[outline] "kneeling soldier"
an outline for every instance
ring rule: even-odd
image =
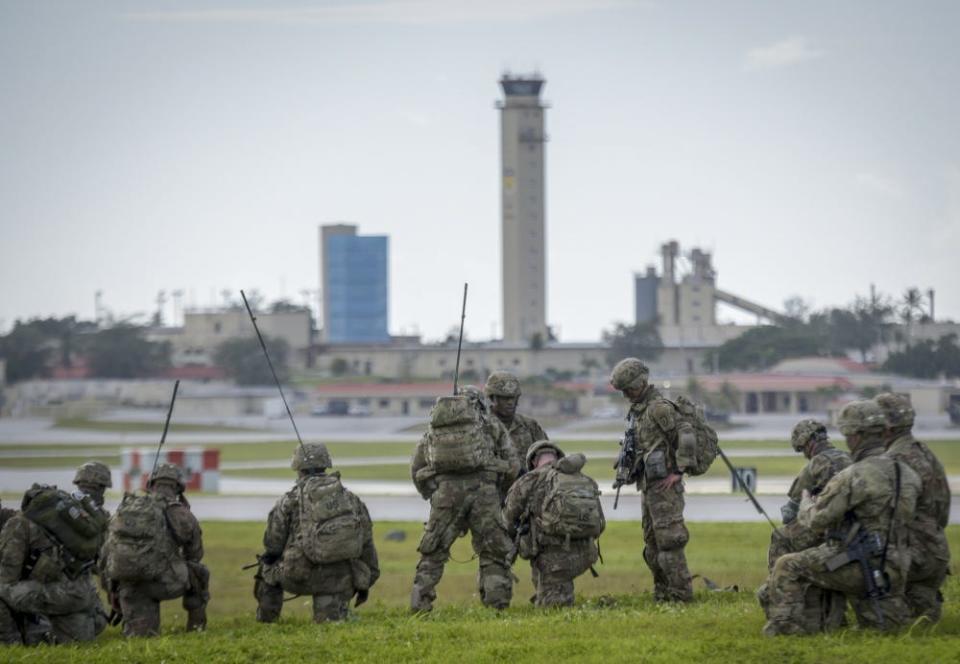
[[[349,601],[356,595],[356,606],[366,601],[370,589],[380,574],[369,514],[363,502],[341,484],[339,472],[325,473],[332,463],[325,444],[301,444],[295,451],[291,466],[298,474],[296,485],[280,498],[270,513],[263,540],[265,552],[261,557],[254,590],[258,605],[256,618],[260,622],[275,622],[281,615],[284,591],[313,597],[313,617],[315,622],[342,620],[348,616]]]
[[[827,531],[827,542],[800,552],[784,554],[776,562],[769,581],[769,609],[764,634],[805,634],[819,631],[820,625],[805,622],[805,596],[810,587],[843,592],[854,607],[860,626],[884,630],[900,627],[911,618],[904,598],[904,588],[909,561],[907,524],[912,520],[921,486],[919,477],[907,466],[884,455],[884,415],[873,401],[855,401],[845,406],[839,414],[839,427],[852,454],[853,464],[834,476],[815,500],[804,500],[798,518],[801,525],[815,531]]]
[[[529,447],[526,457],[527,473],[515,482],[508,493],[502,515],[507,532],[519,541],[513,552],[531,561],[533,584],[537,593],[532,601],[538,606],[568,606],[574,603],[574,578],[591,569],[599,554],[597,539],[604,529],[605,523],[596,482],[580,472],[586,461],[583,454],[564,455],[563,451],[553,443],[542,439]]]

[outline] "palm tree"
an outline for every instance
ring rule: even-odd
[[[924,298],[920,290],[914,286],[906,290],[903,295],[900,316],[906,326],[906,341],[908,348],[912,339],[912,324],[918,313],[922,315]]]

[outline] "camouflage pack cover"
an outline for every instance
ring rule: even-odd
[[[504,371],[494,371],[487,379],[484,390],[487,396],[520,397],[521,391],[519,379],[512,373]]]
[[[636,358],[625,358],[616,364],[611,372],[610,383],[617,390],[622,390],[630,388],[639,388],[645,386],[649,381],[649,369],[642,361]]]
[[[467,396],[438,397],[436,404],[432,410],[430,426],[426,436],[426,455],[429,466],[437,473],[468,473],[481,469],[489,464],[493,456],[492,446],[484,430],[483,421],[471,398]]]
[[[158,580],[173,567],[185,579],[188,572],[169,531],[165,514],[166,503],[159,497],[151,493],[126,493],[109,523],[108,532],[103,551],[106,576],[113,581],[135,583],[144,583]]]
[[[791,433],[791,445],[795,451],[801,452],[811,438],[827,440],[827,430],[825,424],[813,419],[803,419],[796,424]]]
[[[83,483],[102,486],[108,488],[112,488],[112,477],[109,469],[105,464],[95,461],[83,463],[77,470],[73,482],[76,485]]]
[[[525,468],[528,470],[533,470],[535,461],[538,454],[544,450],[553,450],[558,459],[565,456],[564,452],[554,443],[548,440],[541,440],[532,444],[527,451],[525,458]]]
[[[306,443],[297,447],[294,452],[291,463],[291,468],[296,471],[305,470],[323,470],[332,466],[332,460],[325,444],[321,443]]]
[[[605,520],[599,498],[600,492],[595,481],[579,472],[568,473],[555,466],[547,471],[548,475],[545,479],[547,486],[539,516],[540,531],[547,535],[572,539],[597,538],[605,529]]]
[[[716,432],[706,421],[702,408],[682,395],[678,395],[671,403],[677,412],[677,449],[676,453],[677,465],[692,476],[702,475],[708,470],[718,454],[718,437]]]
[[[55,487],[34,484],[31,489],[32,497],[23,510],[23,516],[41,527],[60,544],[81,564],[96,560],[103,539],[103,530],[106,523],[106,514],[95,505],[89,497],[70,494]]]
[[[885,417],[887,426],[894,429],[909,428],[913,426],[915,419],[915,412],[909,397],[905,395],[893,393],[883,393],[876,396],[874,400],[881,409]]]
[[[299,487],[299,529],[295,536],[297,545],[308,560],[316,565],[327,564],[359,558],[362,552],[364,540],[363,523],[354,503],[342,485],[338,476],[308,477]]]
[[[841,410],[838,417],[838,427],[844,436],[866,433],[871,434],[882,433],[886,426],[886,419],[883,411],[875,401],[869,400],[860,400],[848,403]]]

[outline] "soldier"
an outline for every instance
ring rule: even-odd
[[[805,499],[798,516],[799,522],[810,530],[828,532],[827,542],[800,552],[785,554],[776,561],[769,583],[770,605],[764,635],[815,633],[821,628],[820,624],[807,622],[805,612],[805,593],[810,586],[843,592],[854,607],[860,626],[885,630],[899,627],[909,620],[910,614],[903,595],[909,552],[905,527],[913,517],[918,494],[921,489],[919,477],[908,467],[883,454],[884,417],[879,407],[873,401],[855,401],[842,408],[839,417],[839,427],[852,454],[853,464],[834,476],[816,499]]]
[[[825,424],[812,419],[803,419],[795,426],[791,435],[791,445],[795,451],[803,454],[809,461],[794,481],[788,493],[789,501],[781,507],[784,527],[773,532],[768,552],[768,568],[771,572],[777,559],[784,554],[803,550],[820,544],[825,540],[822,532],[808,530],[796,520],[804,490],[814,497],[820,494],[827,483],[834,475],[852,463],[849,454],[834,447],[829,441]],[[809,622],[818,622],[824,631],[841,626],[844,620],[845,599],[842,593],[833,593],[812,586],[805,596],[806,618]],[[769,605],[768,586],[765,582],[758,590],[757,597],[766,613]]]
[[[654,597],[656,601],[692,601],[692,582],[684,552],[689,536],[683,520],[684,492],[682,477],[685,467],[679,467],[677,461],[677,410],[649,382],[649,369],[638,358],[626,358],[613,368],[610,383],[630,401],[627,435],[636,437],[637,462],[632,472],[643,495],[642,508],[642,522],[644,545],[643,557],[654,576]]]
[[[93,563],[99,542],[98,534],[79,541],[72,537],[68,547],[62,538],[68,533],[58,527],[59,537],[50,526],[60,526],[66,524],[55,515],[57,504],[69,503],[71,508],[85,514],[83,521],[90,521],[86,506],[53,487],[35,484],[24,495],[20,512],[9,519],[0,534],[0,643],[10,644],[65,643],[93,640],[106,626],[106,617],[90,575],[87,570]],[[70,551],[78,545],[90,550],[89,563],[80,560]],[[43,502],[53,508],[37,509]]]
[[[536,593],[532,600],[538,607],[569,606],[574,603],[574,578],[591,569],[599,554],[597,539],[606,525],[599,499],[600,492],[595,481],[580,472],[586,462],[585,456],[579,453],[568,456],[556,445],[545,439],[532,444],[526,454],[525,466],[528,472],[511,485],[503,512],[504,526],[517,543],[513,551],[519,550],[520,556],[531,561],[532,579]]]
[[[183,608],[187,611],[186,630],[203,630],[206,626],[206,608],[209,598],[209,570],[200,562],[203,556],[202,532],[185,496],[185,485],[181,469],[177,465],[164,463],[158,466],[148,481],[146,495],[127,494],[111,519],[106,543],[103,550],[104,568],[111,591],[117,598],[122,615],[124,636],[154,636],[160,634],[160,601],[182,597]]]
[[[103,509],[105,498],[105,490],[112,487],[112,480],[109,468],[101,462],[93,461],[84,463],[77,469],[73,482],[82,493],[90,497],[96,506]]]
[[[469,530],[472,536],[472,546],[479,559],[478,590],[484,605],[500,609],[508,607],[512,596],[512,577],[507,561],[511,542],[500,521],[501,497],[517,475],[519,464],[508,433],[498,419],[487,416],[480,391],[468,385],[456,396],[439,398],[431,413],[430,427],[416,447],[411,463],[412,480],[423,498],[430,501],[430,516],[418,548],[421,557],[417,566],[411,597],[411,609],[416,612],[431,610],[450,549],[454,541]]]
[[[539,424],[534,419],[516,412],[521,391],[519,381],[515,375],[505,371],[496,371],[489,376],[485,385],[484,391],[490,403],[492,413],[498,418],[507,430],[514,446],[518,459],[525,459],[529,447],[536,441],[547,440],[548,436]],[[526,471],[522,468],[521,473]]]
[[[290,467],[298,473],[296,485],[279,499],[270,513],[263,539],[265,553],[261,557],[254,590],[258,603],[257,622],[275,622],[281,615],[284,591],[313,596],[313,617],[315,622],[344,620],[348,615],[349,602],[355,595],[357,607],[366,600],[370,589],[380,575],[369,513],[361,500],[341,485],[339,472],[325,473],[332,464],[326,445],[316,443],[297,446]]]
[[[897,394],[885,393],[876,396],[875,400],[884,413],[886,421],[886,442],[887,455],[907,465],[920,477],[923,488],[918,499],[915,518],[908,524],[911,562],[906,584],[905,597],[914,617],[925,616],[935,623],[940,620],[943,598],[940,589],[945,580],[949,564],[949,549],[944,530],[948,522],[951,496],[943,466],[931,450],[923,443],[915,439],[911,434],[915,413],[908,398]]]

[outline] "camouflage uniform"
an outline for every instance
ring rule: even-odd
[[[349,615],[349,601],[356,595],[358,605],[365,601],[369,590],[379,577],[380,573],[373,537],[371,520],[365,504],[353,493],[343,490],[364,533],[364,543],[360,558],[320,565],[309,561],[296,543],[301,533],[300,506],[304,485],[309,481],[322,481],[324,486],[340,482],[340,473],[325,474],[325,470],[333,464],[324,444],[307,444],[296,449],[291,466],[300,473],[296,485],[277,501],[269,516],[263,539],[264,551],[256,578],[254,594],[258,601],[257,622],[275,622],[281,615],[284,591],[313,596],[313,621],[318,622],[342,620]]]
[[[411,608],[415,611],[430,611],[436,598],[436,587],[440,580],[453,543],[469,530],[472,536],[472,548],[479,558],[478,589],[483,604],[500,609],[508,607],[512,596],[512,577],[507,561],[511,542],[500,520],[501,498],[518,473],[519,463],[508,433],[499,420],[484,414],[479,391],[463,388],[481,412],[483,434],[489,445],[489,454],[494,461],[491,468],[460,474],[437,474],[427,462],[427,449],[431,430],[427,432],[418,444],[411,460],[411,473],[414,484],[421,495],[430,502],[430,514],[418,550],[421,555],[417,567],[411,595]]]
[[[517,459],[525,459],[530,446],[535,442],[548,439],[547,435],[535,419],[515,412],[516,400],[512,406],[513,412],[512,416],[504,416],[499,411],[498,405],[494,403],[492,410],[507,430],[517,455]],[[498,397],[518,400],[521,394],[519,380],[513,374],[503,371],[492,372],[486,383],[484,390],[486,395],[492,401]]]
[[[0,643],[32,645],[41,642],[65,643],[92,640],[106,627],[106,616],[89,573],[83,573],[73,579],[68,576],[60,545],[40,527],[21,513],[9,519],[0,533]],[[27,506],[32,498],[32,489],[25,494],[23,508]]]
[[[122,614],[124,636],[154,636],[160,634],[160,601],[182,597],[182,604],[187,613],[186,630],[203,630],[206,626],[206,608],[209,598],[209,570],[200,562],[203,556],[202,531],[183,493],[185,486],[180,468],[172,464],[161,464],[152,475],[147,489],[162,501],[168,528],[164,536],[171,537],[176,549],[186,566],[187,574],[185,579],[171,568],[171,572],[157,580],[134,583],[123,582],[111,585],[117,598]]]
[[[800,420],[791,433],[791,443],[794,450],[804,454],[809,460],[792,484],[788,492],[789,501],[781,509],[784,526],[772,532],[768,555],[768,570],[772,571],[778,558],[787,553],[792,553],[816,546],[824,542],[824,533],[805,528],[796,518],[804,491],[813,496],[818,496],[832,477],[852,463],[850,454],[834,447],[828,439],[825,425],[812,419]],[[805,595],[805,623],[810,624],[819,623],[822,630],[827,631],[843,625],[846,602],[843,594],[824,590],[811,586]],[[769,607],[768,584],[764,583],[757,591],[758,599],[766,614]]]
[[[521,557],[530,560],[533,585],[536,593],[532,600],[538,607],[569,606],[574,603],[574,579],[588,570],[597,561],[599,553],[596,540],[592,538],[569,540],[543,533],[539,526],[540,512],[549,489],[548,470],[555,469],[567,473],[578,473],[587,461],[583,454],[564,455],[560,448],[546,441],[538,441],[528,451],[526,458],[526,473],[513,484],[508,493],[502,515],[504,525],[509,535],[514,538]],[[557,460],[535,468],[536,458],[540,451],[553,450],[558,456]],[[523,532],[524,524],[528,528]]]
[[[949,549],[944,528],[948,525],[951,495],[943,466],[931,450],[923,443],[913,438],[911,431],[915,413],[907,398],[888,393],[879,395],[874,399],[884,412],[887,424],[887,455],[909,466],[921,478],[923,489],[918,499],[915,518],[908,524],[911,564],[904,596],[915,617],[925,616],[936,623],[941,617],[943,597],[940,591],[948,572],[949,562]]]
[[[764,631],[766,635],[815,633],[821,629],[821,624],[808,622],[805,613],[805,596],[811,586],[843,592],[854,607],[860,626],[887,629],[901,627],[910,617],[903,593],[910,558],[905,527],[913,516],[918,495],[921,489],[919,477],[908,467],[883,455],[883,415],[875,403],[868,401],[859,401],[846,405],[840,414],[840,427],[851,447],[854,463],[831,479],[818,498],[802,505],[798,520],[810,530],[828,532],[828,539],[823,544],[795,553],[785,554],[776,561],[769,583],[770,606]],[[865,580],[857,561],[842,562],[846,547],[845,541],[862,532],[878,539],[884,552],[871,557],[871,563],[885,574],[888,587],[877,602],[883,617],[882,622],[871,602],[865,596]]]
[[[631,430],[637,442],[637,487],[643,493],[642,520],[644,544],[643,557],[654,577],[654,596],[657,601],[692,601],[692,582],[684,552],[689,536],[683,520],[684,488],[680,481],[668,487],[661,487],[660,482],[670,475],[683,473],[676,461],[677,425],[677,411],[648,381],[649,371],[643,363],[634,358],[628,358],[615,365],[610,381],[614,388],[630,394],[631,405],[628,415],[628,434]]]
[[[0,507],[0,531],[2,531],[4,525],[7,521],[18,513],[18,511],[13,509]]]

